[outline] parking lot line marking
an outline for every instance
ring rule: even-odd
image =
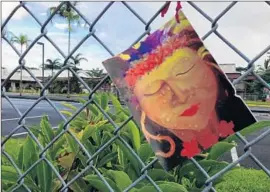
[[[236,147],[233,147],[231,150],[231,155],[233,163],[234,162],[238,160],[238,156],[237,152]],[[237,165],[238,166],[240,166],[239,162]]]
[[[21,119],[19,118],[11,118],[9,119],[2,119],[1,122],[7,121],[11,121]],[[29,119],[42,117],[44,116],[28,116],[30,117],[25,117],[25,119]],[[44,115],[47,116],[49,115]]]

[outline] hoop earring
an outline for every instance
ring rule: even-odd
[[[145,126],[145,121],[146,117],[145,112],[142,111],[141,116],[141,124],[142,130],[148,142],[150,142],[150,139],[155,140],[159,142],[163,140],[168,142],[170,145],[170,149],[169,151],[165,153],[161,151],[156,152],[156,155],[166,158],[168,158],[172,156],[175,152],[176,146],[174,140],[170,137],[169,136],[153,135],[147,131],[146,127]]]

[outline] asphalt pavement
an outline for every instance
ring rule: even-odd
[[[47,115],[49,118],[50,122],[53,127],[57,127],[58,124],[62,121],[61,117],[52,107],[47,101],[42,101],[36,105],[26,117],[26,125],[30,126],[35,124],[39,124],[42,116]],[[1,114],[2,120],[1,118],[2,137],[7,135],[18,126],[18,122],[20,118],[19,114],[16,112],[5,98],[2,98],[2,107]],[[252,146],[252,153],[270,170],[270,135],[259,141],[259,142]],[[17,107],[22,114],[30,108],[34,104],[35,100],[27,99],[11,98],[12,103]],[[241,162],[241,165],[252,168],[259,168],[251,159],[248,158]],[[254,113],[258,121],[265,120],[270,120],[270,116],[269,113]],[[71,110],[62,105],[60,101],[53,101],[54,105],[56,106],[58,110]],[[262,132],[266,131],[267,127],[265,129],[255,133],[247,137],[249,141],[259,136]],[[237,155],[240,157],[244,152],[243,148],[243,144],[239,143],[239,145],[237,148]],[[232,161],[231,154],[227,152],[222,159],[230,162]],[[26,132],[25,130],[21,128],[15,134]],[[75,107],[79,107],[82,105],[79,103],[72,103]]]

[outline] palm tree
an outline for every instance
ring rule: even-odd
[[[72,24],[76,24],[80,25],[80,17],[72,8],[71,10],[70,4],[74,5],[72,6],[77,6],[78,2],[68,2],[62,6],[56,13],[56,14],[59,18],[63,19],[67,22],[68,26],[68,55],[70,52],[70,39],[71,33],[74,29],[72,26]],[[70,90],[70,86],[69,69],[68,71],[68,90],[67,93],[69,98]],[[54,13],[55,12],[57,7],[50,7],[49,9],[49,13],[50,15]]]
[[[93,78],[98,77],[104,77],[106,75],[103,71],[103,69],[95,68],[96,69],[92,69],[87,72],[88,75]]]
[[[27,35],[25,34],[21,34],[18,36],[13,35],[13,38],[12,36],[10,41],[12,41],[10,42],[14,44],[15,43],[19,45],[20,45],[20,49],[21,55],[23,51],[23,47],[24,45],[26,49],[28,46],[28,44],[30,41]],[[22,94],[22,71],[23,69],[21,64],[20,73],[20,97]]]
[[[60,59],[58,58],[53,60],[51,59],[47,59],[44,68],[46,69],[50,69],[52,73],[52,77],[53,75],[53,70],[56,69],[61,69],[61,65],[62,66],[60,62]]]
[[[80,69],[76,67],[79,66],[81,61],[85,61],[88,62],[87,58],[83,57],[82,54],[83,53],[79,53],[74,57],[72,57],[72,61],[70,63],[74,68],[72,69],[78,70],[76,69]]]
[[[260,74],[264,74],[264,73],[269,71],[270,67],[270,52],[267,52],[267,57],[264,62],[264,65],[263,66],[259,65],[258,66],[256,70],[256,72]]]

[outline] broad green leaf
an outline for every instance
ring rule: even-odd
[[[47,145],[45,144],[49,142],[46,142],[46,139],[44,134],[42,132],[40,135],[39,133],[38,139],[42,146],[44,147]]]
[[[192,176],[197,179],[195,180],[201,183],[205,181],[206,179],[205,177],[199,169],[192,163],[188,163],[181,167],[179,177],[181,179],[185,176]],[[226,167],[229,164],[226,162],[221,162],[213,160],[202,160],[198,162],[206,172],[208,172],[209,175],[213,175],[214,174]],[[211,174],[210,173],[211,170]]]
[[[58,192],[59,190],[62,185],[61,181],[58,179],[54,179],[52,185],[52,192]]]
[[[77,107],[76,107],[73,105],[69,103],[63,102],[62,101],[62,105],[74,111],[77,111]]]
[[[19,175],[15,169],[11,166],[6,166],[2,165],[1,168],[1,176],[2,184],[8,183],[15,184],[19,178]],[[34,191],[34,190],[39,191],[39,189],[32,179],[27,175],[26,176],[24,179],[24,182],[30,189]]]
[[[146,144],[142,144],[139,149],[138,154],[140,158],[141,158],[143,162],[148,162],[150,158],[151,157],[155,156],[155,155],[152,148],[151,147],[148,143],[144,143]]]
[[[84,105],[87,101],[81,98],[77,98],[77,101]]]
[[[52,191],[53,181],[53,175],[52,171],[50,167],[45,161],[41,161],[37,166],[37,175],[39,187],[41,189],[40,192],[45,192]]]
[[[129,177],[126,173],[122,171],[109,170],[104,173],[109,178],[116,183],[117,187],[122,191],[128,187],[132,182]]]
[[[40,125],[33,125],[30,129],[31,133],[32,132],[37,138],[38,136],[41,132],[40,127]]]
[[[81,153],[83,152],[79,152],[77,155],[77,156],[80,160],[84,168],[85,167],[87,166],[86,161],[87,163],[88,158]]]
[[[119,164],[124,167],[125,167],[126,163],[126,159],[124,158],[124,154],[122,150],[118,147],[117,149],[118,157]]]
[[[135,170],[138,176],[140,174],[140,170],[141,168],[140,164],[133,154],[130,151],[120,140],[116,140],[115,142],[119,148],[123,151],[124,155],[131,163]]]
[[[107,124],[100,125],[98,129],[109,132],[113,132],[114,130],[114,128],[112,124],[109,123]]]
[[[125,109],[123,106],[120,110],[121,110],[121,113],[122,111],[125,115],[130,116],[131,114],[128,108]]]
[[[110,93],[110,98],[114,107],[114,108],[116,111],[117,112],[121,111],[122,107],[121,103],[119,101],[115,95],[111,94]]]
[[[87,176],[83,178],[88,181],[92,187],[96,188],[98,191],[103,192],[108,192],[110,191],[106,184],[96,175],[87,175]],[[120,190],[116,185],[111,179],[105,177],[105,178],[107,182],[115,192],[120,192]]]
[[[209,156],[208,154],[207,159],[210,159],[215,160],[219,158],[220,156],[229,151],[235,146],[234,144],[226,142],[220,142],[216,144],[210,149]]]
[[[58,158],[59,166],[60,164],[63,168],[67,169],[70,169],[73,163],[75,156],[75,154],[73,153],[69,153],[69,154],[62,157]]]
[[[102,145],[106,143],[112,138],[111,133],[107,132],[103,132],[103,135],[101,139],[101,143],[100,144]]]
[[[103,110],[107,110],[108,108],[108,98],[107,94],[103,93],[101,96],[101,106]]]
[[[36,149],[36,145],[34,141],[29,137],[31,136],[27,136],[27,137],[24,144],[23,145],[23,170],[27,170],[31,165],[37,161],[37,157],[38,151]],[[30,172],[33,173],[33,171]]]
[[[20,169],[23,170],[23,147],[24,149],[23,145],[21,146],[20,146],[18,155],[17,164]]]
[[[12,158],[14,160],[18,158],[19,151],[22,145],[25,141],[25,139],[23,138],[16,139],[11,138],[9,139],[8,139],[4,145],[5,146],[5,150]],[[2,138],[2,142],[4,139],[5,138]]]
[[[57,140],[56,141],[53,145],[53,148],[51,152],[51,157],[54,161],[55,157],[61,148],[63,148],[65,143],[66,143],[66,138],[63,136],[62,136]]]
[[[98,104],[101,105],[101,94],[94,94],[93,96],[93,100]]]
[[[133,121],[129,121],[126,126],[128,127],[131,134],[131,138],[133,146],[133,147],[137,153],[139,149],[141,144],[140,133],[138,128]]]
[[[75,128],[75,130],[80,130],[84,128],[87,123],[88,122],[84,119],[76,118],[71,122],[71,126]]]
[[[84,143],[85,148],[87,149],[90,154],[94,154],[97,149],[98,146],[94,146],[89,140],[86,140]]]
[[[94,104],[90,104],[86,107],[89,109],[91,114],[94,114],[94,116],[98,116],[100,113],[96,106],[92,105]]]
[[[112,160],[115,159],[116,159],[117,155],[117,152],[112,152],[108,154],[106,154],[106,155],[101,158],[103,159],[100,159],[97,165],[97,167],[102,167]]]
[[[76,154],[78,152],[79,148],[79,146],[72,136],[70,134],[66,133],[65,136],[65,137],[72,152],[74,152]]]
[[[167,172],[162,169],[151,169],[149,170],[148,171],[148,175],[155,181],[170,181],[174,182],[175,180],[173,176],[172,174],[171,176],[171,174]]]
[[[64,126],[64,122],[62,122],[58,125],[58,129],[54,129],[54,135],[55,137],[59,135],[63,130]]]
[[[140,131],[138,127],[136,125],[133,120],[130,120],[124,127],[121,131],[123,131],[128,130],[128,131],[130,134],[130,138],[132,142],[133,147],[137,153],[139,149],[141,144]],[[128,116],[123,113],[119,113],[118,116],[124,121],[119,124],[121,124],[127,119],[130,117]]]
[[[78,178],[68,187],[75,192],[86,192],[90,191],[90,189],[82,178]],[[79,174],[77,171],[72,170],[69,174],[69,181],[75,177],[75,176]]]
[[[125,166],[124,170],[129,176],[132,181],[134,181],[138,178],[138,174],[137,174],[135,169],[134,166],[133,166],[129,163]],[[139,184],[142,183],[141,181]],[[136,187],[138,186],[137,184]]]
[[[118,118],[117,114],[113,113],[109,112],[111,111],[106,111],[107,115],[115,122],[118,123],[116,122]]]
[[[175,192],[188,192],[187,189],[183,186],[177,183],[171,182],[157,182],[157,183],[159,187],[162,191]],[[144,187],[139,190],[141,192],[155,192],[158,190],[152,185],[148,185]]]
[[[46,143],[48,144],[49,142],[53,140],[54,136],[54,135],[51,125],[50,125],[47,117],[45,116],[46,117],[42,117],[40,124],[41,130],[46,139]]]
[[[14,168],[11,166],[6,166],[2,165],[1,168],[1,177],[2,181],[10,183],[16,183],[19,177],[19,175],[16,171],[15,168]]]
[[[270,121],[260,121],[258,122],[257,122],[245,128],[240,131],[238,131],[242,134],[240,135],[246,136],[257,131],[265,128],[270,126]],[[230,142],[238,140],[238,138],[235,134],[233,135],[232,135],[226,138],[224,141]]]
[[[61,110],[60,112],[65,115],[69,116],[70,118],[73,114],[70,112],[65,110]]]
[[[90,125],[87,125],[85,129],[84,128],[82,136],[81,141],[84,142],[93,135],[96,130],[96,126],[94,125],[88,124]]]

